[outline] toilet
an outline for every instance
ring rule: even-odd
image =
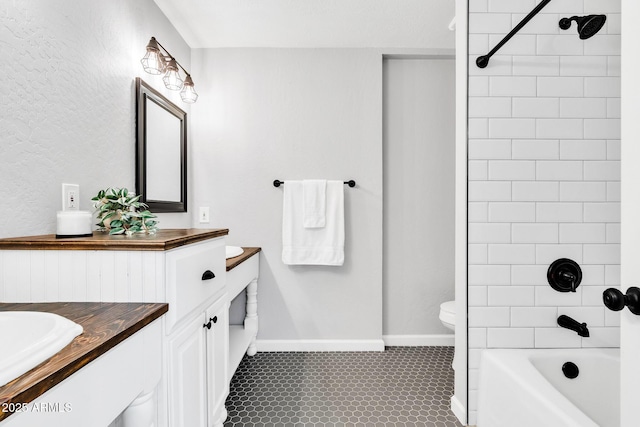
[[[453,331],[455,331],[456,309],[455,305],[455,301],[446,301],[448,302],[443,302],[440,306],[439,318],[444,326]]]
[[[453,331],[455,331],[456,311],[455,301],[446,301],[448,302],[443,302],[440,306],[439,318],[444,326]],[[454,355],[452,363],[452,367],[455,371],[457,366],[456,359],[456,355],[454,351]]]

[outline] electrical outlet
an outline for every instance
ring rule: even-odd
[[[79,210],[79,203],[80,205],[79,196],[79,185],[75,184],[68,184],[62,183],[62,211],[75,210]]]
[[[199,222],[202,223],[208,223],[210,222],[209,215],[210,214],[209,207],[200,207],[199,210]]]

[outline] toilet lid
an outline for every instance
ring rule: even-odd
[[[456,312],[455,301],[448,301],[441,304],[440,307],[441,312],[445,312],[453,314],[457,313]]]
[[[455,325],[456,314],[455,313],[455,301],[448,301],[440,304],[440,310],[439,317],[442,322],[452,325]]]

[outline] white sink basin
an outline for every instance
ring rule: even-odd
[[[31,311],[6,311],[0,313],[0,331],[2,331],[2,344],[0,348],[0,387],[25,373],[55,354],[61,350],[77,336],[83,332],[82,326],[57,314]]]
[[[227,259],[231,258],[236,257],[244,253],[244,249],[240,247],[234,246],[226,246],[226,257]]]

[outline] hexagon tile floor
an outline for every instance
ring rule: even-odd
[[[232,380],[230,392],[226,405],[229,412],[225,427],[461,427],[450,409],[450,397],[453,393],[452,347],[389,347],[383,352],[315,352],[259,353],[252,357],[245,356]]]

